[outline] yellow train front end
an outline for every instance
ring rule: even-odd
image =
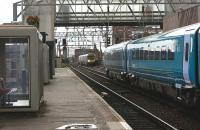
[[[96,61],[95,54],[93,53],[89,53],[87,56],[87,65],[95,65]]]

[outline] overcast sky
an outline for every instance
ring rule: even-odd
[[[0,24],[5,23],[12,21],[13,13],[13,3],[20,1],[21,0],[0,0]]]

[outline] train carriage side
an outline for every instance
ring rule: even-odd
[[[81,54],[78,58],[78,62],[81,66],[82,64],[82,56]]]
[[[87,64],[88,57],[87,54],[85,54],[81,57],[83,58],[82,61],[84,65],[88,65]]]
[[[108,76],[113,78],[114,77],[120,79],[124,78],[126,75],[126,47],[128,43],[129,42],[122,42],[124,43],[114,45],[109,47],[105,49],[104,56],[104,64],[106,71],[106,72]]]
[[[200,48],[197,37],[195,34],[200,26],[200,24],[197,24],[189,26],[185,27],[161,34],[156,35],[141,39],[128,44],[127,49],[127,58],[128,56],[127,65],[127,73],[133,78],[132,81],[136,81],[140,83],[144,83],[146,87],[147,86],[154,90],[161,91],[163,93],[171,96],[185,101],[188,103],[196,103],[196,95],[198,95],[197,91],[199,91],[199,69],[200,65],[198,64],[198,60],[200,57],[200,53],[199,48]],[[143,79],[147,79],[148,83],[141,82],[136,80]],[[159,88],[154,82],[160,82]],[[198,32],[199,39],[200,37]],[[153,81],[153,83],[151,82],[148,81]]]
[[[138,41],[128,45],[128,63],[127,70],[128,68],[128,73],[134,74],[136,76],[152,79],[170,83],[174,83],[174,79],[177,82],[181,83],[182,81],[182,63],[181,65],[182,59],[182,55],[180,55],[182,49],[181,48],[180,42],[182,41],[182,37],[175,37],[177,38],[165,39],[143,42],[145,41]]]

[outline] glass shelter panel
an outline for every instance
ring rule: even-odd
[[[30,105],[30,88],[29,81],[30,83],[29,76],[29,67],[28,69],[29,63],[29,38],[27,37],[0,37],[0,108],[11,107],[9,108],[16,107],[29,107]]]

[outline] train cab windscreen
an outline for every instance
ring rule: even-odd
[[[0,37],[0,110],[1,108],[20,107],[29,107],[30,105],[30,92],[29,69],[29,38],[27,37]]]
[[[94,60],[95,59],[95,55],[93,54],[88,54],[88,59],[90,60]]]

